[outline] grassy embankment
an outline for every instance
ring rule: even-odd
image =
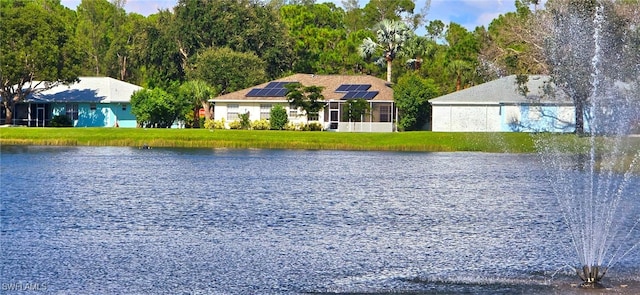
[[[114,128],[31,128],[18,127],[14,128],[0,128],[0,145],[49,145],[72,146],[129,146],[133,147],[147,145],[154,147],[222,148],[308,149],[347,150],[410,151],[471,151],[525,153],[535,152],[534,142],[530,134],[520,133],[449,133],[427,132],[375,133],[350,133],[328,132],[220,130],[213,131],[201,129],[136,129]]]
[[[470,151],[506,153],[536,153],[535,141],[540,140],[560,145],[562,150],[572,153],[583,153],[590,140],[586,137],[580,137],[570,134],[544,134],[534,135],[526,133],[458,133],[434,132],[361,133],[282,131],[212,130],[200,129],[139,129],[117,128],[36,128],[17,127],[13,128],[0,128],[0,145],[47,145],[70,146],[123,146],[138,147],[144,145],[155,147],[213,148],[254,148],[277,149],[304,149],[406,151],[434,152],[443,151]],[[626,153],[631,159],[640,148],[640,137],[628,138],[624,145]],[[607,145],[606,140],[599,139],[600,144]]]

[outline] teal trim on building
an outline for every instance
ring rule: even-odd
[[[137,127],[137,122],[135,117],[131,112],[130,100],[133,93],[143,88],[142,87],[107,77],[80,77],[80,82],[69,85],[58,85],[52,88],[37,92],[30,97],[23,103],[16,106],[16,111],[12,124],[38,127],[47,126],[52,118],[59,115],[67,116],[73,123],[73,127],[114,127],[133,128]]]
[[[122,103],[82,103],[72,104],[52,103],[52,116],[63,115],[71,116],[74,127],[112,127],[133,128],[137,127],[137,122],[135,116],[130,112],[131,108],[130,104]],[[69,107],[74,110],[67,112],[67,107]],[[77,109],[77,116],[75,111]]]

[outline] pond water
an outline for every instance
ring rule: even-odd
[[[1,147],[0,242],[0,282],[3,292],[20,291],[97,294],[129,293],[274,294],[329,293],[458,293],[515,294],[583,293],[570,285],[580,281],[569,267],[577,262],[566,228],[537,155],[469,153],[419,153],[324,151],[200,149],[141,149],[116,147]],[[612,288],[606,292],[631,294],[640,291],[640,251],[627,254],[608,274],[604,282]],[[639,195],[640,178],[634,178],[627,192]],[[640,241],[637,230],[626,242]]]

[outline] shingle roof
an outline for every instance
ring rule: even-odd
[[[549,76],[539,75],[530,75],[527,85],[529,92],[526,98],[517,91],[516,78],[515,74],[510,76],[504,77],[498,79],[449,94],[430,100],[433,105],[450,105],[454,104],[483,105],[511,104],[528,103],[535,101],[543,103],[570,103],[566,100],[552,100],[544,96],[543,86],[546,81],[549,81]]]
[[[271,82],[298,82],[305,86],[320,86],[324,87],[322,93],[326,101],[335,100],[339,100],[346,94],[343,92],[334,92],[341,84],[370,84],[371,86],[367,91],[376,91],[380,92],[371,101],[393,101],[393,91],[386,81],[376,77],[365,75],[324,75],[302,74],[295,74],[286,77],[271,81],[245,89],[215,97],[210,101],[271,101],[275,102],[278,101],[286,102],[286,97],[247,97],[247,95],[253,88],[263,88]]]
[[[129,103],[132,94],[136,91],[142,89],[142,87],[122,81],[108,77],[79,77],[79,82],[69,85],[59,85],[50,89],[34,94],[27,101],[56,102],[81,102],[104,103]]]

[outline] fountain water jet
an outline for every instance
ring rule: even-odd
[[[639,123],[640,103],[640,56],[632,50],[640,49],[640,40],[628,37],[633,34],[640,34],[634,26],[625,27],[615,19],[615,0],[572,1],[554,1],[551,11],[551,36],[545,40],[549,62],[552,68],[552,79],[558,92],[570,97],[574,102],[576,110],[576,132],[585,135],[564,143],[556,142],[547,137],[541,137],[536,142],[544,163],[550,168],[552,184],[580,264],[575,270],[585,289],[602,287],[602,280],[608,270],[638,246],[639,242],[625,241],[629,234],[639,229],[638,221],[631,226],[624,222],[629,217],[630,208],[637,204],[626,190],[633,172],[640,163],[640,152],[627,144],[633,125]]]
[[[583,282],[580,287],[587,288],[605,288],[600,282],[604,276],[607,270],[606,267],[601,268],[598,266],[589,266],[585,265],[580,269],[576,269],[577,274]]]

